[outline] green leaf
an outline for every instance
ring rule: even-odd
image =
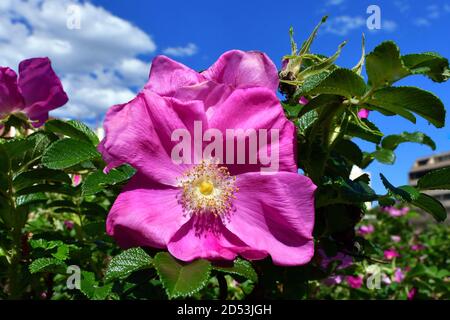
[[[357,124],[350,121],[347,126],[347,134],[354,137],[357,137],[364,140],[375,143],[375,144],[379,144],[383,135],[381,132],[373,123],[366,119],[360,119],[360,123]]]
[[[65,173],[61,171],[43,168],[37,169],[23,172],[14,178],[13,183],[15,189],[20,190],[26,187],[32,186],[33,184],[43,182],[45,181],[50,182],[60,182],[64,183],[71,184],[71,180],[69,176]]]
[[[299,117],[301,117],[306,114],[313,110],[315,110],[321,108],[325,108],[331,105],[332,106],[336,106],[336,104],[341,103],[343,99],[342,98],[341,96],[332,94],[322,94],[317,96],[312,99],[299,111],[298,116]]]
[[[129,249],[112,258],[105,275],[105,281],[109,282],[118,279],[123,279],[127,277],[132,273],[139,270],[150,268],[152,265],[152,260],[150,256],[141,248],[138,247]]]
[[[112,170],[107,174],[104,174],[102,170],[98,170],[87,176],[82,186],[83,196],[93,195],[104,190],[106,185],[114,185],[128,180],[135,174],[136,170],[127,164]]]
[[[10,169],[10,161],[8,153],[6,149],[3,144],[0,144],[0,172],[7,173]]]
[[[315,86],[306,93],[311,94],[322,94],[324,93],[344,96],[348,98],[363,96],[366,90],[366,86],[363,78],[354,72],[348,69],[338,68],[333,71]]]
[[[420,196],[419,195],[415,189],[411,187],[407,186],[397,187],[393,186],[386,178],[383,174],[380,173],[380,175],[382,182],[385,187],[393,196],[399,200],[411,203],[416,199]]]
[[[40,272],[59,273],[65,273],[67,268],[66,264],[60,260],[59,260],[55,258],[40,258],[35,260],[29,265],[29,269],[32,274]]]
[[[292,105],[283,102],[281,103],[286,114],[288,118],[293,118],[297,117],[300,111],[304,106],[300,104]]]
[[[409,70],[404,65],[400,56],[400,52],[396,44],[391,41],[386,41],[377,46],[372,52],[367,55],[366,60],[366,73],[367,71],[369,85],[373,87],[379,87],[388,86],[400,79],[410,74]]]
[[[46,193],[32,193],[30,194],[22,195],[17,197],[16,200],[16,204],[18,207],[32,204],[41,202],[45,202],[49,199],[48,198],[45,194]]]
[[[435,82],[443,82],[449,79],[449,74],[448,72],[449,68],[449,63],[447,59],[434,52],[425,52],[427,53],[415,54],[410,54],[402,56],[402,59],[405,65],[410,71],[413,74],[420,74],[425,75]]]
[[[363,155],[361,149],[353,142],[349,140],[344,139],[340,139],[335,145],[335,151],[339,152],[339,153],[355,165],[360,166],[363,158]]]
[[[411,116],[410,111],[415,113],[427,120],[435,126],[439,128],[443,127],[445,122],[445,109],[443,104],[439,98],[432,93],[413,87],[388,87],[375,91],[368,103],[400,115],[413,122],[415,122],[415,118]]]
[[[419,189],[424,190],[439,190],[450,189],[450,167],[434,170],[421,177],[418,181],[417,185]]]
[[[296,125],[298,129],[298,133],[302,135],[305,135],[307,129],[311,127],[311,126],[318,118],[317,112],[314,110],[305,114],[299,118],[295,121],[295,125]]]
[[[85,142],[69,138],[67,138],[54,142],[44,153],[42,159],[42,163],[47,167],[51,169],[63,169],[68,168],[86,161],[93,160],[101,156],[94,146]]]
[[[445,207],[437,200],[433,198],[433,197],[423,193],[420,193],[420,196],[415,200],[411,202],[414,205],[431,214],[437,221],[442,222],[447,218],[447,213]]]
[[[175,259],[167,252],[161,252],[156,254],[153,260],[154,265],[169,298],[174,298],[182,296],[188,296],[202,289],[206,284],[209,279],[211,270],[211,265],[209,261],[201,259],[188,263],[182,262]]]
[[[235,260],[234,260],[230,266],[226,265],[214,265],[213,268],[215,270],[226,273],[240,276],[250,280],[254,282],[258,282],[258,276],[251,263],[248,261],[239,258]]]
[[[387,136],[383,139],[381,144],[384,149],[395,150],[401,142],[402,143],[409,142],[413,142],[422,144],[430,146],[434,151],[436,148],[434,141],[430,137],[425,134],[421,132],[414,132],[412,133],[404,132],[397,135],[391,135]]]
[[[51,120],[47,121],[45,125],[45,129],[52,132],[61,134],[68,137],[78,140],[81,140],[87,142],[96,146],[99,142],[97,135],[87,126],[81,122],[75,120],[65,121],[54,119],[56,120]]]
[[[323,186],[320,187],[319,191],[315,193],[316,201],[316,207],[321,207],[328,206],[332,204],[359,204],[362,202],[368,202],[377,200],[379,196],[370,187],[363,179],[358,179],[352,180],[339,177],[339,178],[327,183]]]
[[[24,195],[38,193],[53,193],[69,195],[73,195],[76,193],[76,189],[68,185],[57,185],[41,184],[37,184],[39,185],[35,185],[28,187],[26,187],[16,192],[17,195]]]
[[[395,154],[392,150],[380,148],[381,149],[379,149],[372,153],[372,156],[378,161],[385,164],[392,164],[395,162],[396,158]]]
[[[102,300],[106,299],[111,292],[114,283],[107,284],[103,286],[99,285],[98,281],[96,281],[94,273],[90,272],[83,271],[80,286],[81,286],[80,291],[87,296],[90,300]]]

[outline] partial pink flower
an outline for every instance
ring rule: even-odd
[[[399,283],[403,281],[405,277],[405,275],[401,269],[402,268],[396,268],[395,272],[394,270],[393,281]]]
[[[358,117],[361,119],[367,119],[369,115],[370,111],[366,109],[363,108],[358,111]]]
[[[426,247],[425,245],[419,244],[415,244],[410,247],[412,251],[420,251],[425,249]]]
[[[333,286],[342,283],[344,276],[340,275],[334,275],[332,276],[331,276],[322,281],[323,284],[327,286]]]
[[[361,276],[348,276],[347,275],[346,280],[348,284],[351,288],[356,289],[361,288],[361,287],[363,283],[363,277]]]
[[[371,234],[375,231],[375,227],[373,225],[369,224],[370,225],[364,225],[359,227],[358,232],[361,235],[367,235]]]
[[[149,81],[143,90],[130,102],[112,107],[106,115],[105,124],[106,135],[99,148],[109,169],[126,162],[138,171],[116,200],[107,218],[107,232],[123,247],[146,246],[167,249],[176,258],[187,262],[199,258],[232,260],[238,255],[251,260],[262,259],[269,255],[276,265],[301,265],[309,262],[314,252],[312,232],[314,223],[314,192],[316,187],[309,178],[298,174],[295,158],[295,127],[285,116],[276,94],[278,75],[275,66],[265,54],[257,52],[245,52],[234,50],[226,53],[206,71],[199,73],[164,56],[153,59]],[[279,129],[279,170],[276,174],[262,175],[260,171],[264,164],[228,164],[220,165],[207,161],[192,165],[173,163],[170,152],[178,142],[172,141],[171,136],[175,129],[184,129],[194,137],[194,122],[201,124],[203,133],[210,127],[224,134],[229,129]],[[269,150],[275,147],[269,142]],[[291,190],[302,190],[294,194]]]
[[[299,104],[304,105],[308,104],[309,100],[303,96],[301,98],[300,96],[299,103]]]
[[[339,252],[334,256],[331,257],[326,255],[325,251],[323,249],[319,249],[318,251],[320,258],[320,265],[323,270],[327,269],[330,264],[335,261],[336,261],[340,262],[336,269],[341,270],[347,268],[353,264],[353,258],[345,253]]]
[[[81,182],[82,178],[81,175],[75,174],[72,177],[72,184],[74,187],[78,186]]]
[[[18,112],[24,113],[32,120],[35,127],[41,126],[48,118],[49,111],[62,106],[68,101],[67,96],[63,89],[61,82],[51,67],[51,61],[47,58],[35,58],[22,61],[19,65],[19,77],[14,71],[7,67],[0,67],[0,119],[11,113]]]
[[[418,289],[414,287],[410,289],[407,294],[407,299],[409,300],[413,300],[416,295],[418,291]]]
[[[391,260],[395,258],[400,256],[398,252],[394,249],[388,249],[390,250],[385,250],[384,253],[384,257],[389,260]]]
[[[70,220],[65,220],[64,222],[64,226],[68,229],[66,230],[70,230],[68,231],[72,230],[74,227],[74,222]]]
[[[389,285],[392,283],[391,279],[387,275],[383,273],[382,275],[382,279],[381,280],[384,284]]]
[[[392,235],[391,237],[391,241],[392,241],[396,243],[400,242],[401,241],[401,237],[397,235]]]
[[[398,217],[406,215],[409,211],[409,208],[405,207],[401,208],[397,208],[392,206],[390,207],[384,207],[383,211],[388,212],[389,215],[393,217]]]

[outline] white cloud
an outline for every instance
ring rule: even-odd
[[[327,6],[337,6],[343,3],[346,0],[328,0],[326,3]]]
[[[428,19],[424,18],[418,18],[413,21],[413,23],[417,26],[421,27],[422,26],[430,26],[430,23]]]
[[[188,43],[186,46],[182,47],[169,47],[163,50],[163,53],[167,55],[178,57],[190,56],[195,55],[198,51],[198,47],[193,43]]]
[[[366,21],[363,17],[359,16],[351,17],[353,16],[342,15],[344,16],[338,16],[328,20],[325,29],[326,32],[334,34],[341,36],[347,35],[351,31],[358,29],[366,25]]]
[[[396,0],[398,1],[394,1],[394,5],[403,13],[410,10],[411,6],[410,5],[407,1],[401,0]]]
[[[395,21],[391,20],[382,20],[382,22],[381,26],[382,30],[384,30],[388,32],[392,32],[396,30],[397,26],[397,23]]]
[[[352,31],[359,29],[366,28],[366,18],[359,16],[355,16],[341,15],[328,20],[325,26],[325,32],[342,36],[346,35]],[[397,24],[395,21],[381,18],[381,31],[389,32],[393,32],[397,28]],[[376,29],[367,31],[374,32],[380,31]]]
[[[55,116],[85,119],[94,119],[112,105],[128,101],[135,93],[129,88],[133,86],[142,87],[147,79],[150,63],[139,59],[138,55],[153,53],[156,49],[156,44],[149,35],[129,22],[113,15],[104,9],[87,2],[81,2],[77,0],[1,0],[0,9],[0,65],[15,68],[20,61],[28,57],[47,56],[52,60],[53,67],[61,78],[70,100],[67,106],[53,112]],[[67,29],[67,21],[70,17],[67,8],[71,5],[78,5],[80,16],[80,29]]]
[[[450,12],[450,5],[446,4],[442,5],[442,6],[435,4],[431,4],[426,7],[423,16],[415,18],[412,22],[417,26],[422,27],[426,27],[431,26],[433,20],[436,20],[440,18],[446,14]]]

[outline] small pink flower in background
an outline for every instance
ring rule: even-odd
[[[358,111],[358,117],[361,119],[367,119],[369,115],[370,111],[366,109],[363,108]]]
[[[418,289],[414,287],[410,289],[407,294],[407,299],[409,300],[413,300],[416,295],[418,291]]]
[[[425,249],[426,247],[425,245],[419,244],[415,244],[410,247],[412,251],[420,251]]]
[[[390,277],[383,273],[382,275],[382,279],[381,280],[384,284],[389,285],[393,282],[391,281]]]
[[[385,207],[382,209],[390,215],[390,216],[394,217],[398,217],[406,215],[409,211],[409,208],[405,207],[399,209],[394,207]]]
[[[385,250],[384,253],[384,257],[389,260],[391,260],[395,258],[400,256],[398,252],[394,249],[388,249],[390,250]]]
[[[74,225],[74,222],[69,220],[65,220],[64,223],[64,225],[69,231],[73,229]]]
[[[309,100],[307,99],[303,96],[299,99],[299,103],[302,105],[304,105],[308,104]]]
[[[401,241],[401,237],[397,235],[392,235],[391,237],[391,241],[392,241],[396,243],[400,242]]]
[[[399,283],[403,281],[405,277],[405,275],[400,268],[396,268],[396,270],[394,272],[393,281]]]
[[[19,67],[19,76],[11,69],[7,67],[0,67],[0,119],[5,117],[9,114],[19,112],[26,114],[32,120],[35,127],[41,126],[49,117],[49,111],[62,106],[68,101],[68,97],[64,91],[60,80],[52,69],[50,60],[47,58],[34,58],[20,62]]]
[[[337,267],[338,270],[341,270],[347,268],[353,264],[353,258],[350,256],[341,252],[338,252],[335,256],[331,257],[327,256],[324,250],[320,249],[318,251],[321,260],[320,261],[320,265],[323,270],[327,269],[330,264],[335,261],[339,261],[339,265]]]
[[[347,276],[346,279],[347,282],[351,288],[356,289],[361,288],[361,287],[363,283],[363,277],[361,276]]]
[[[72,184],[75,188],[77,186],[81,183],[82,177],[81,179],[81,175],[75,174],[72,177]]]
[[[371,234],[375,231],[375,227],[373,225],[369,224],[370,225],[364,225],[359,227],[358,232],[361,235],[367,235]]]
[[[145,246],[166,249],[176,258],[186,261],[202,258],[214,260],[234,260],[238,255],[251,260],[262,259],[270,255],[275,265],[301,265],[309,262],[314,254],[314,242],[312,234],[314,223],[314,192],[316,187],[310,179],[297,173],[295,157],[295,127],[286,117],[276,94],[279,83],[278,72],[272,61],[264,53],[233,50],[224,54],[206,71],[199,73],[164,56],[158,56],[153,60],[149,80],[143,90],[131,102],[111,107],[106,116],[104,125],[106,134],[99,148],[110,169],[124,163],[132,165],[137,172],[116,200],[107,218],[107,233],[115,238],[122,248]],[[268,175],[261,175],[262,164],[228,164],[220,166],[213,163],[177,164],[172,161],[171,151],[176,144],[171,138],[173,130],[182,129],[194,137],[194,122],[201,122],[204,129],[213,128],[223,133],[228,129],[279,130],[279,151],[278,172]]]
[[[331,276],[322,281],[323,284],[327,286],[333,286],[342,283],[344,276],[340,275],[334,275],[332,276]]]

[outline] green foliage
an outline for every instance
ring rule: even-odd
[[[211,263],[206,260],[197,260],[191,263],[184,263],[175,259],[168,253],[158,253],[154,258],[153,262],[156,269],[169,298],[173,298],[191,295],[200,290],[207,284],[211,269]]]
[[[139,248],[133,248],[125,251],[121,253],[112,259],[108,267],[105,277],[105,281],[112,281],[118,279],[122,279],[128,277],[132,273],[136,271],[152,267],[152,259],[143,249]]]
[[[54,169],[65,169],[79,164],[83,162],[100,158],[100,155],[93,145],[77,140],[69,138],[65,138],[54,143],[46,150],[42,158],[42,162],[47,168]]]

